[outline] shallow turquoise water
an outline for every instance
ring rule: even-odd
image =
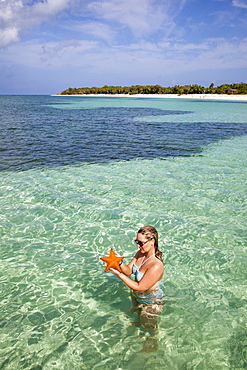
[[[246,192],[247,174],[246,158],[247,148],[247,136],[225,139],[205,146],[200,153],[187,157],[176,157],[111,161],[104,163],[81,163],[76,165],[35,168],[24,171],[14,171],[2,172],[0,180],[1,196],[0,233],[1,239],[0,346],[0,369],[150,369],[243,369],[247,367],[247,301],[246,282],[247,260],[246,225],[247,196]],[[131,305],[128,288],[114,275],[103,272],[105,265],[99,258],[113,248],[128,261],[135,252],[135,233],[143,224],[150,224],[158,228],[165,264],[165,274],[163,280],[165,285],[166,303],[160,319],[156,350],[149,353],[141,352],[149,336],[143,328],[131,325],[137,317],[130,313]]]

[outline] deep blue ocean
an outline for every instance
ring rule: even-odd
[[[247,193],[247,102],[199,99],[127,97],[29,96],[0,96],[0,236],[0,369],[61,370],[79,369],[130,370],[149,369],[214,370],[247,368],[247,241],[246,237]],[[158,346],[147,351],[149,335],[143,327],[133,325],[137,318],[131,311],[131,301],[128,288],[113,274],[104,272],[105,264],[98,258],[107,255],[111,247],[129,262],[136,250],[134,240],[138,229],[147,223],[158,229],[165,265],[164,283],[166,300],[155,339]]]
[[[115,161],[128,161],[138,159],[149,159],[196,155],[207,145],[225,139],[247,135],[246,119],[247,107],[247,102],[210,101],[167,99],[101,97],[15,96],[0,96],[0,128],[1,157],[0,170],[24,170],[38,167],[65,166],[84,163],[107,163]]]

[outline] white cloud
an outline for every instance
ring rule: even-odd
[[[140,84],[160,84],[164,86],[190,83],[209,84],[213,78],[219,78],[224,75],[222,83],[231,77],[232,81],[242,81],[242,76],[236,70],[246,68],[247,52],[247,40],[216,38],[214,39],[206,39],[199,43],[188,43],[184,41],[169,40],[169,42],[152,43],[143,41],[126,46],[122,45],[106,46],[95,41],[77,40],[70,40],[59,42],[50,42],[45,44],[39,40],[15,43],[9,46],[7,54],[4,50],[0,51],[0,68],[2,76],[2,86],[9,86],[10,74],[11,78],[12,93],[16,93],[13,82],[21,80],[19,93],[23,93],[25,86],[38,86],[36,92],[45,84],[47,93],[56,93],[70,86],[80,87],[85,86],[121,85]],[[234,75],[239,77],[232,77],[228,72],[234,68]],[[12,68],[7,70],[8,65]]]
[[[11,42],[15,42],[19,40],[18,29],[14,27],[10,28],[10,27],[1,31],[1,35],[0,46],[4,47],[5,46],[9,45]]]
[[[63,71],[64,74],[68,73],[69,69],[77,70],[90,75],[99,74],[107,75],[116,74],[120,76],[127,73],[129,75],[141,74],[145,75],[160,74],[172,72],[176,72],[180,73],[184,71],[233,68],[243,68],[246,66],[247,54],[247,40],[233,40],[228,41],[223,38],[216,38],[214,39],[207,39],[202,42],[197,44],[187,43],[184,41],[179,42],[171,40],[169,42],[159,43],[142,42],[124,46],[123,45],[108,47],[101,45],[95,41],[77,40],[69,40],[57,43],[53,42],[44,44],[39,41],[14,44],[10,47],[7,55],[2,51],[0,58],[5,65],[21,65],[30,68],[35,68],[43,70]],[[18,64],[15,56],[18,55]]]
[[[29,28],[35,25],[38,25],[48,20],[55,15],[66,9],[69,4],[72,0],[47,0],[43,2],[40,1],[35,3],[32,5],[25,5],[22,0],[1,0],[0,5],[0,30],[1,34],[0,43],[0,47],[6,46],[12,42],[19,40],[20,34],[25,31]]]
[[[73,64],[73,58],[71,62],[71,60],[74,56],[78,58],[78,63],[83,65],[82,55],[96,49],[97,43],[89,41],[67,40],[69,41],[65,41],[58,43],[51,43],[44,45],[42,45],[39,54],[41,63],[48,62],[52,65],[60,65],[60,67],[67,64]]]
[[[106,24],[100,22],[90,21],[92,22],[82,23],[75,25],[69,26],[70,30],[72,26],[72,28],[76,31],[85,34],[90,35],[98,39],[102,39],[108,42],[112,41],[114,37],[114,32],[110,26]]]
[[[242,8],[246,8],[247,10],[247,0],[233,0],[232,5],[238,7]]]
[[[105,20],[122,24],[124,26],[129,28],[135,36],[140,37],[143,35],[152,33],[158,31],[156,30],[164,29],[173,25],[173,21],[176,16],[181,10],[185,4],[187,0],[167,0],[162,2],[153,0],[107,0],[103,1],[93,1],[88,6],[94,13]]]
[[[22,11],[23,6],[21,1],[19,0],[11,0],[7,1],[1,1],[0,6],[0,29],[1,31],[0,46],[5,46],[12,42],[17,41],[19,38],[19,31],[20,27],[18,24],[17,19],[16,19],[18,14]]]
[[[75,68],[81,67],[87,64],[89,59],[91,59],[91,54],[95,58],[97,58],[97,50],[98,43],[93,41],[75,40],[70,40],[59,42],[50,42],[45,44],[38,40],[31,40],[33,41],[21,42],[9,46],[7,54],[4,50],[0,51],[0,59],[3,65],[19,65],[26,68],[35,68],[39,70],[62,70],[68,66],[77,67]],[[16,57],[18,54],[18,60]]]
[[[75,29],[92,36],[111,42],[116,34],[114,30],[118,29],[118,33],[127,28],[131,31],[134,36],[139,37],[154,33],[159,30],[170,32],[175,26],[174,19],[188,0],[166,0],[165,2],[158,0],[114,0],[92,1],[86,0],[82,2],[78,0],[38,0],[34,1],[24,0],[0,0],[0,31],[2,35],[0,42],[0,47],[4,47],[11,43],[19,40],[21,35],[29,29],[51,20],[58,14],[67,9],[71,10],[76,15],[82,16],[82,20],[79,26],[78,19],[76,27],[72,21],[70,29]],[[91,19],[85,22],[85,18],[83,18],[90,11]]]

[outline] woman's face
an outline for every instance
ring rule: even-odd
[[[138,235],[137,233],[136,243],[137,241],[137,246],[141,252],[142,253],[147,253],[153,246],[154,248],[154,239],[149,240],[146,236],[140,233]]]

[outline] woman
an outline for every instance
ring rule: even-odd
[[[164,271],[164,265],[161,257],[162,255],[158,248],[158,234],[155,228],[151,226],[144,226],[138,231],[136,241],[139,250],[130,263],[126,266],[121,260],[120,265],[122,272],[112,269],[110,270],[119,277],[128,287],[132,289],[132,294],[133,310],[138,312],[140,321],[146,328],[156,329],[159,316],[163,308],[163,304],[162,297],[164,296],[163,289],[163,285],[161,281]],[[128,277],[133,273],[135,276],[135,281]]]

